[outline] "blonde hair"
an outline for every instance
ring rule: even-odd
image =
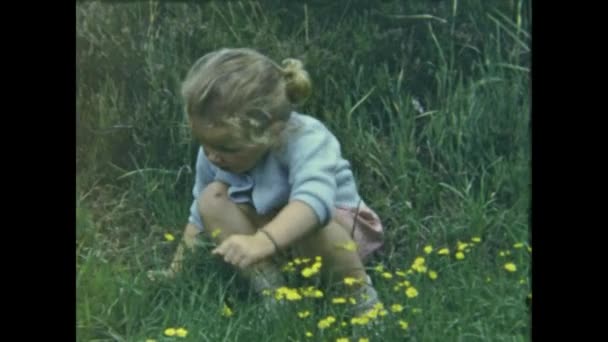
[[[308,74],[300,60],[291,58],[286,59],[279,65],[267,57],[254,50],[246,48],[229,49],[225,48],[207,54],[196,61],[188,73],[182,85],[181,93],[185,103],[185,109],[188,116],[202,118],[208,126],[227,125],[237,130],[236,134],[248,142],[270,144],[273,139],[267,130],[273,122],[288,120],[296,105],[301,105],[311,94],[311,82]]]

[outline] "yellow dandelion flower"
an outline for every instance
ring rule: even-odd
[[[367,338],[359,338],[358,342],[369,342],[369,339]]]
[[[418,314],[422,312],[422,309],[418,308],[412,308],[412,314]]]
[[[472,237],[471,241],[475,243],[479,243],[481,242],[481,238],[479,237]]]
[[[368,323],[369,323],[369,317],[365,316],[360,316],[362,317],[355,317],[351,319],[351,324],[354,325],[364,325]]]
[[[419,273],[426,273],[427,269],[427,267],[423,265],[416,265],[411,268]]]
[[[433,247],[430,245],[428,245],[424,247],[424,251],[426,254],[430,254],[433,250]]]
[[[341,327],[346,327],[347,325],[347,323],[343,321],[341,323]]]
[[[303,258],[302,260],[302,264],[303,263],[305,264],[310,262],[312,260],[309,258]]]
[[[405,281],[401,282],[401,285],[404,287],[408,287],[412,284],[407,280],[403,280]]]
[[[442,255],[449,255],[449,249],[447,248],[444,248],[440,249],[437,253],[437,254]]]
[[[307,310],[305,311],[298,312],[298,317],[301,318],[305,318],[309,316],[310,316],[310,311]]]
[[[396,284],[393,288],[393,292],[394,290],[395,292],[400,290],[401,285],[400,284]]]
[[[522,278],[519,280],[519,284],[526,284],[526,280]]]
[[[303,277],[308,278],[318,273],[318,269],[316,269],[311,267],[307,267],[303,269],[302,268],[301,274]]]
[[[387,310],[383,309],[379,311],[379,315],[382,317],[387,315],[388,314]]]
[[[402,329],[404,330],[408,329],[408,325],[409,326],[407,322],[403,320],[399,320],[399,324]]]
[[[169,328],[165,330],[164,333],[167,336],[175,336],[176,332],[176,329],[172,328]]]
[[[295,268],[291,262],[289,263],[282,268],[282,271],[285,272],[295,272]]]
[[[333,316],[329,316],[323,319],[318,322],[318,328],[321,329],[325,329],[329,327],[335,322],[335,318]]]
[[[166,233],[165,232],[164,237],[167,241],[171,241],[175,240],[174,234],[173,236],[171,233]]]
[[[518,249],[523,248],[524,244],[520,242],[521,243],[515,243],[513,246],[513,248]]]
[[[293,261],[295,265],[300,265],[302,263],[301,259],[297,258],[296,257]]]
[[[357,283],[359,283],[362,281],[359,279],[357,279],[353,277],[345,277],[343,280],[346,285],[351,286]]]
[[[275,297],[277,300],[286,299],[290,301],[301,300],[302,298],[300,294],[299,294],[297,290],[288,288],[289,287],[281,287],[277,289],[276,290]]]
[[[321,329],[325,329],[329,327],[332,324],[324,320],[322,320],[318,322],[318,328]]]
[[[461,260],[465,258],[464,253],[463,253],[459,251],[459,253],[458,251],[455,255],[455,257],[457,260]]]
[[[467,243],[465,243],[458,241],[457,244],[458,245],[457,248],[459,251],[462,251],[468,247],[470,245]]]
[[[232,309],[225,304],[222,310],[222,316],[226,317],[230,317],[234,314],[233,313]]]
[[[420,273],[422,273],[426,272],[425,259],[422,257],[417,257],[414,261],[411,267],[411,270],[414,270]]]
[[[350,297],[349,300],[349,302],[353,305],[355,305],[357,302],[355,298]]]
[[[423,265],[425,264],[425,260],[424,257],[418,257],[414,260],[413,265]]]
[[[395,313],[397,313],[403,311],[403,309],[402,305],[398,304],[393,304],[391,307],[391,311]]]
[[[504,266],[505,269],[510,272],[515,272],[517,269],[515,264],[511,262],[507,263]]]
[[[430,270],[428,273],[429,278],[433,280],[437,279],[438,275],[436,271]]]
[[[378,309],[372,309],[365,313],[365,316],[372,320],[377,318],[379,311]]]
[[[376,272],[380,273],[384,272],[384,266],[382,264],[378,264],[374,269]]]
[[[211,232],[211,236],[212,238],[216,238],[221,233],[221,229],[219,228],[217,228]]]
[[[323,297],[323,292],[320,290],[316,289],[312,286],[310,286],[306,288],[301,288],[300,291],[303,296],[306,297],[320,298]]]
[[[315,261],[318,262],[322,262],[322,257],[320,256],[315,256]]]
[[[393,277],[393,275],[389,272],[383,272],[382,275],[383,278],[388,279],[392,279]]]
[[[157,342],[157,340],[153,339],[146,339],[145,342]]]
[[[418,290],[413,287],[408,287],[405,292],[408,298],[413,298],[417,296],[418,296]]]
[[[332,304],[342,304],[346,303],[346,299],[342,297],[336,297],[332,299]]]
[[[306,288],[305,287],[301,287],[300,289],[300,293],[305,297],[309,297],[311,296],[313,291],[314,291],[314,287],[310,286]]]
[[[275,290],[275,299],[279,300],[284,299],[287,289],[286,287],[280,287]]]
[[[349,339],[345,337],[340,337],[342,338],[337,338],[336,342],[349,342]]]
[[[309,338],[313,336],[312,332],[308,331],[305,333],[305,336]]]
[[[505,251],[499,251],[499,256],[503,257],[507,255],[506,254]]]
[[[186,337],[188,333],[188,331],[184,328],[178,328],[176,331],[176,336],[181,337]]]
[[[399,270],[395,272],[396,275],[402,277],[406,277],[406,273],[400,270]]]
[[[301,295],[294,290],[295,291],[291,291],[286,294],[286,299],[290,301],[295,301],[300,300],[302,299]]]

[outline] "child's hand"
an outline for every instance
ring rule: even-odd
[[[225,240],[216,248],[212,252],[212,254],[222,256],[225,261],[233,265],[244,269],[253,264],[271,255],[274,250],[274,246],[270,240],[260,234],[250,235],[242,235],[232,235]]]

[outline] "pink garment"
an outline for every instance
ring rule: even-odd
[[[342,225],[348,228],[349,234],[353,234],[352,233],[354,223],[354,239],[358,246],[358,253],[363,261],[372,253],[380,248],[383,244],[383,226],[380,219],[377,214],[362,202],[357,213],[357,208],[336,208],[335,215],[335,219]]]

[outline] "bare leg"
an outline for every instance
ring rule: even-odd
[[[324,277],[333,280],[341,280],[345,277],[352,277],[363,280],[367,277],[361,259],[354,248],[354,242],[343,227],[335,221],[331,221],[328,225],[309,235],[297,242],[295,249],[296,254],[306,257],[322,256],[323,266],[322,268]]]
[[[270,217],[263,217],[255,215],[255,210],[248,205],[236,204],[229,199],[227,193],[228,185],[218,182],[212,182],[203,192],[199,200],[199,211],[205,227],[205,233],[219,242],[223,241],[233,234],[240,234],[253,235],[260,226],[270,219]],[[254,288],[259,291],[268,288],[275,287],[280,280],[280,272],[274,263],[268,258],[257,263],[242,271],[243,275],[252,280]]]
[[[358,303],[355,309],[356,313],[360,313],[371,308],[374,304],[378,302],[377,294],[369,281],[362,262],[356,248],[356,244],[348,233],[349,229],[344,227],[334,220],[324,227],[306,237],[298,242],[294,249],[297,254],[306,257],[312,258],[316,256],[321,256],[323,265],[321,269],[323,277],[326,281],[337,281],[341,282],[345,277],[351,277],[357,280],[353,285],[344,287],[346,292],[356,297]]]

